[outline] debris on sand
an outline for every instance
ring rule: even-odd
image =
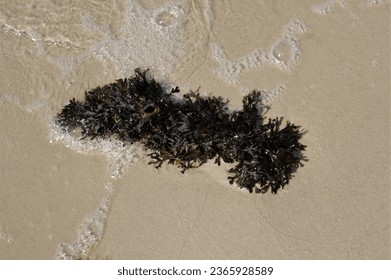
[[[115,137],[126,143],[141,142],[150,152],[151,162],[157,169],[165,162],[175,165],[184,173],[187,169],[199,167],[211,159],[220,166],[221,161],[237,164],[228,171],[233,174],[228,178],[231,184],[236,183],[238,187],[247,189],[249,192],[264,193],[270,189],[273,194],[288,184],[294,173],[305,159],[302,153],[306,147],[299,142],[304,133],[299,127],[289,122],[283,123],[283,118],[265,119],[261,109],[260,91],[253,91],[243,98],[243,108],[239,111],[229,110],[228,101],[220,97],[201,97],[198,91],[186,93],[181,100],[173,96],[181,90],[177,87],[168,92],[155,80],[147,76],[147,71],[136,69],[133,77],[118,80],[114,83],[86,92],[84,101],[71,100],[58,115],[56,121],[65,131],[79,127],[83,138],[107,137]]]

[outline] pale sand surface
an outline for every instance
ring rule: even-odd
[[[173,51],[157,40],[145,30],[119,45],[118,50],[139,57],[130,63],[122,62],[110,46],[131,32],[123,29],[125,4],[121,1],[79,1],[87,4],[66,4],[61,8],[49,1],[41,6],[25,1],[0,1],[0,144],[0,259],[104,258],[113,259],[391,259],[390,128],[390,1],[299,1],[259,1],[200,1],[184,2],[182,18],[177,31],[169,34],[177,44],[178,50]],[[246,89],[267,89],[268,104],[273,105],[266,116],[274,117],[280,115],[307,130],[302,142],[308,146],[305,154],[309,160],[295,175],[290,184],[276,195],[253,195],[228,184],[227,165],[219,166],[210,163],[182,175],[175,167],[164,165],[159,171],[148,165],[146,155],[138,151],[133,163],[129,156],[134,149],[122,150],[115,145],[102,144],[87,154],[88,143],[80,145],[78,140],[68,142],[52,131],[52,118],[72,97],[83,98],[84,91],[131,73],[135,66],[151,67],[153,73],[184,89],[200,87],[200,92],[229,98],[233,107],[239,108]],[[256,69],[248,69],[250,64],[235,62],[257,49],[267,52],[274,48],[283,60],[287,58],[287,68],[267,56]],[[141,11],[156,11],[168,1],[142,1]],[[143,33],[145,46],[152,44],[150,54],[131,46]],[[165,46],[172,56],[160,60],[152,54],[158,53]],[[215,57],[220,45],[226,56],[225,64]],[[225,71],[230,63],[239,69],[239,73]],[[93,18],[96,25],[86,24],[85,13]],[[98,45],[105,32],[109,35],[106,44]],[[120,151],[114,156],[101,149]],[[295,60],[292,44],[297,48]],[[104,26],[98,30],[90,26]]]

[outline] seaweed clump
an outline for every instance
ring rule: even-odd
[[[147,71],[136,69],[133,77],[118,80],[114,83],[88,91],[83,102],[72,99],[57,116],[56,123],[66,130],[71,127],[82,126],[83,138],[108,137],[114,136],[126,143],[140,142],[150,150],[151,163],[158,169],[164,162],[178,166],[182,173],[189,169],[199,167],[212,158],[218,166],[222,161],[236,165],[228,171],[232,175],[228,177],[230,184],[236,183],[239,188],[246,188],[249,192],[264,193],[270,189],[273,194],[288,184],[294,173],[304,159],[302,152],[306,147],[299,141],[303,134],[300,127],[288,122],[283,126],[283,118],[265,119],[261,109],[260,91],[253,91],[243,98],[243,109],[234,111],[229,109],[228,102],[221,97],[201,97],[198,91],[191,91],[178,98],[173,95],[179,91],[178,86],[167,92],[157,81],[147,76]]]

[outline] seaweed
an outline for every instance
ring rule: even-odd
[[[148,70],[136,69],[133,77],[117,80],[113,83],[85,92],[85,100],[81,102],[73,99],[67,104],[57,116],[56,123],[66,131],[73,127],[81,126],[84,138],[104,138],[115,137],[126,143],[140,142],[151,152],[147,155],[152,159],[149,163],[158,168],[165,162],[177,166],[183,174],[188,169],[199,167],[212,159],[219,165],[222,161],[236,165],[229,169],[229,183],[256,193],[264,193],[270,190],[274,195],[281,188],[288,184],[294,173],[306,158],[301,154],[307,147],[299,142],[304,133],[300,127],[288,122],[283,126],[283,118],[265,119],[264,108],[259,91],[253,91],[243,98],[243,109],[231,111],[228,105],[229,101],[219,97],[209,97],[201,96],[198,91],[191,91],[178,98],[174,96],[181,91],[177,87],[166,92],[158,82],[147,74]]]

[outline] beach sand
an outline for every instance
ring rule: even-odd
[[[299,1],[225,1],[117,1],[113,0],[55,4],[51,1],[0,1],[0,230],[0,259],[387,259],[391,259],[390,111],[390,1]],[[229,164],[218,166],[211,162],[183,174],[174,166],[163,165],[159,170],[148,164],[147,152],[137,145],[131,146],[114,141],[80,140],[58,131],[54,125],[54,117],[71,98],[83,99],[85,91],[131,74],[137,66],[150,69],[157,79],[179,86],[183,91],[199,88],[202,94],[228,97],[232,108],[240,109],[243,95],[253,89],[262,90],[266,103],[271,106],[266,117],[281,116],[308,131],[301,142],[308,146],[304,154],[308,158],[287,187],[276,194],[251,194],[227,182]]]

